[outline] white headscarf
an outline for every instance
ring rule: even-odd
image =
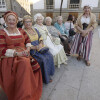
[[[36,23],[37,17],[42,17],[43,21],[44,19],[44,18],[41,13],[38,13],[34,15],[34,20]]]

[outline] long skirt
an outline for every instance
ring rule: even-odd
[[[43,81],[44,83],[48,84],[50,80],[50,76],[54,75],[55,69],[54,62],[52,54],[48,51],[43,54],[42,54],[37,51],[31,50],[31,52],[30,52],[32,57],[34,57],[38,62],[41,68],[42,75]],[[32,43],[33,45],[33,42]]]
[[[60,38],[63,45],[64,46],[64,51],[65,51],[65,53],[70,54],[70,46],[68,42],[68,37],[64,35],[61,35]],[[63,38],[63,37],[65,37]],[[64,38],[65,38],[65,39]]]
[[[91,31],[88,35],[83,38],[80,33],[79,35],[78,33],[75,35],[73,43],[71,49],[70,53],[73,54],[77,54],[81,56],[83,56],[81,57],[87,61],[90,60],[90,53],[92,44],[93,32]]]
[[[42,80],[41,71],[39,66],[37,62],[35,60],[35,65],[31,66],[30,59],[25,57],[13,57],[15,58],[10,57],[8,58],[3,58],[0,62],[0,84],[6,94],[8,98],[8,100],[39,100],[41,96],[42,92]]]
[[[51,54],[53,55],[54,59],[54,64],[58,66],[59,65],[63,63],[67,60],[66,54],[65,54],[63,46],[61,44],[59,45],[54,44],[51,40],[49,36],[48,35],[46,40],[44,40],[44,44],[48,47]]]

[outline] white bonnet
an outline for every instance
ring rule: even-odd
[[[36,23],[37,17],[42,17],[43,21],[44,19],[44,18],[41,13],[38,13],[34,15],[34,20]]]

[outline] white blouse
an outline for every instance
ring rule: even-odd
[[[69,30],[70,28],[70,22],[65,22],[65,24],[64,24],[66,29]],[[74,28],[74,26],[72,22],[71,23],[71,28]]]
[[[82,15],[81,21],[82,25],[84,23],[89,24],[90,22],[90,17],[87,17],[87,18],[83,16]]]

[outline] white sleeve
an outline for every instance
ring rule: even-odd
[[[74,26],[72,22],[71,24],[71,28],[74,28]]]
[[[10,57],[15,57],[13,55],[15,51],[14,49],[7,49],[5,55],[5,56]]]
[[[31,47],[32,46],[31,43],[27,43],[26,46],[27,47]]]

